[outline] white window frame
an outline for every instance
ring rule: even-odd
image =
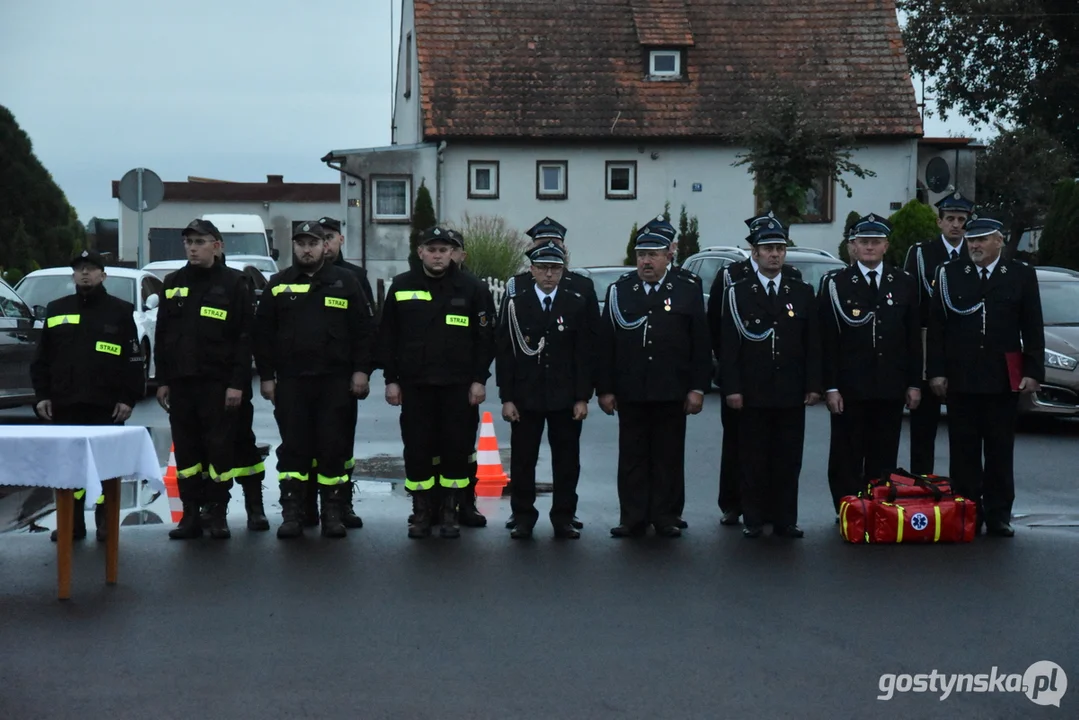
[[[412,196],[411,190],[412,180],[411,176],[387,175],[385,176],[376,176],[371,178],[371,217],[376,222],[411,222]],[[405,203],[404,214],[380,213],[378,208],[379,188],[379,183],[404,183]]]
[[[649,51],[649,75],[653,77],[662,78],[677,78],[682,76],[682,68],[681,64],[682,54],[679,50],[662,49]],[[656,69],[656,60],[661,57],[673,57],[675,62],[675,67],[674,71],[661,71]]]
[[[605,195],[607,199],[636,199],[637,193],[637,165],[636,161],[607,161],[605,172]],[[629,169],[629,190],[616,190],[612,189],[612,170],[617,169]]]
[[[536,165],[536,198],[542,200],[560,200],[567,199],[568,195],[568,161],[560,160],[539,160]],[[560,187],[555,190],[550,190],[543,187],[543,171],[550,168],[557,168],[560,172]]]
[[[499,169],[500,163],[496,161],[478,160],[469,160],[468,165],[468,199],[499,199]],[[477,187],[477,172],[481,170],[489,170],[491,174],[491,187],[486,190],[482,190]]]

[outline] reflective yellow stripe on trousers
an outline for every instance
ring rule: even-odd
[[[190,467],[176,470],[178,479],[184,479],[196,476],[202,472],[203,468],[200,463]]]
[[[332,486],[347,483],[349,478],[345,475],[335,477],[331,477],[319,474],[317,476],[317,482],[319,485]]]
[[[435,479],[433,476],[426,480],[418,482],[410,480],[406,478],[405,483],[405,487],[406,491],[411,491],[430,490],[434,488],[435,484]]]
[[[307,482],[309,479],[309,475],[305,473],[294,472],[288,471],[290,472],[279,472],[278,477],[279,481],[292,480],[298,480],[302,482]]]
[[[445,488],[460,489],[467,488],[469,484],[469,480],[467,477],[462,479],[453,479],[440,476],[440,485]]]

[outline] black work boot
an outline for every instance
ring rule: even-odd
[[[457,498],[460,493],[456,489],[445,488],[443,492],[443,498],[441,510],[441,520],[440,535],[444,538],[460,538],[460,531],[457,520]]]
[[[458,511],[458,520],[461,526],[477,528],[487,526],[487,518],[479,512],[476,504],[475,485],[475,481],[472,480],[469,487],[458,493],[459,500]]]
[[[263,491],[261,478],[249,477],[239,482],[243,489],[247,519],[247,530],[252,531],[269,531],[269,523],[265,514],[263,500]]]
[[[409,523],[408,537],[414,539],[420,539],[428,537],[431,533],[432,512],[430,491],[418,491],[413,493],[413,501],[414,511]]]
[[[229,539],[232,535],[227,523],[227,514],[230,495],[230,483],[213,482],[207,493],[209,501],[207,506],[210,517],[210,521],[208,529],[211,536],[216,539]]]
[[[353,483],[350,479],[348,482],[340,486],[343,492],[341,520],[345,527],[349,529],[359,529],[363,527],[363,521],[354,511],[353,503],[354,487]]]
[[[347,536],[346,527],[342,519],[345,503],[346,492],[343,484],[337,485],[323,485],[319,487],[321,506],[321,533],[323,537],[338,538],[343,538]]]
[[[319,524],[319,509],[318,505],[319,497],[319,493],[313,489],[309,489],[304,496],[303,511],[303,523],[304,527],[317,527]],[[312,473],[310,482],[314,482],[314,473]]]
[[[108,531],[106,507],[104,503],[95,504],[95,534],[97,542],[106,542],[108,535]],[[85,526],[85,518],[84,523]]]
[[[87,533],[85,521],[85,496],[74,499],[73,506],[73,515],[72,540],[80,540],[85,539]],[[52,542],[57,542],[58,536],[58,530],[53,530],[49,537]]]
[[[277,537],[281,539],[295,538],[302,536],[304,524],[304,497],[307,491],[307,483],[296,479],[287,479],[280,481],[282,516],[283,522],[277,532]]]
[[[203,478],[197,476],[192,478],[182,478],[178,480],[178,487],[182,503],[183,516],[175,529],[169,532],[170,539],[193,539],[200,538],[203,533],[203,527],[200,516]]]

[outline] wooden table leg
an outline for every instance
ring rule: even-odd
[[[120,478],[107,479],[102,483],[104,495],[104,500],[106,515],[107,538],[106,545],[106,583],[110,585],[116,584],[118,572],[118,547],[120,526],[119,522],[120,514]]]
[[[58,582],[58,600],[68,600],[71,596],[72,544],[74,501],[72,489],[58,489],[55,491],[57,530],[57,560]]]

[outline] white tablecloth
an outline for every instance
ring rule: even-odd
[[[102,492],[101,481],[117,477],[129,480],[148,480],[157,491],[166,492],[156,452],[148,430],[140,426],[5,425],[0,427],[0,485],[9,485],[81,489],[86,488],[88,502],[92,503]]]

